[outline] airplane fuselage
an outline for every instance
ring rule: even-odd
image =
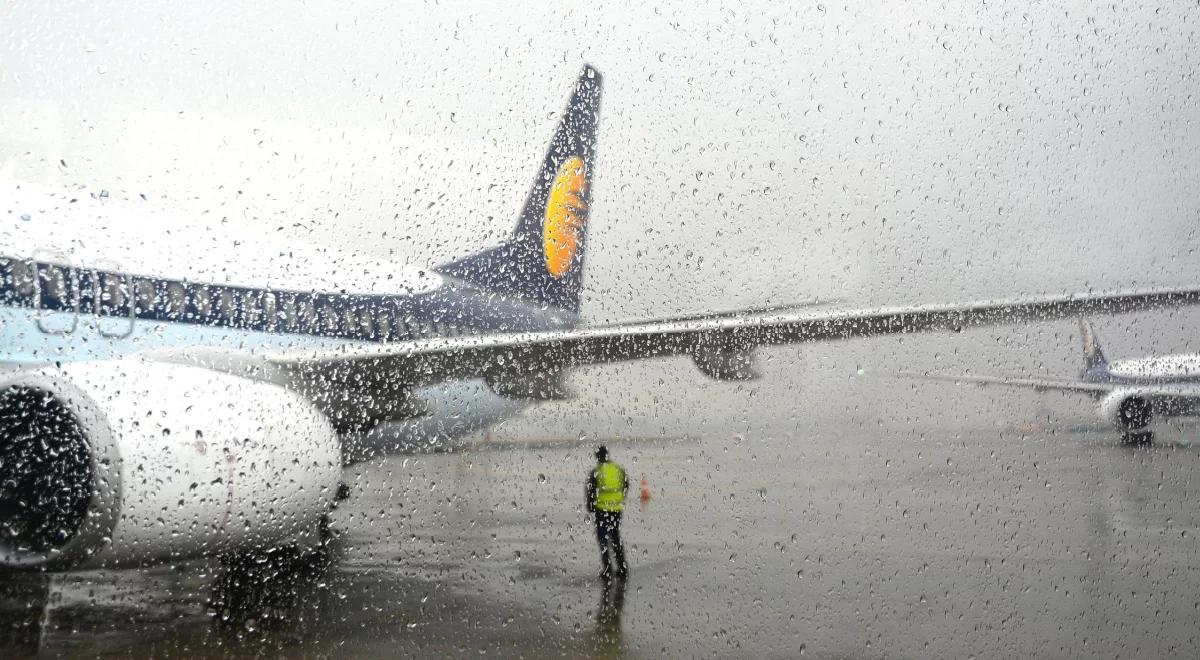
[[[78,361],[107,360],[200,347],[252,353],[300,349],[326,350],[371,343],[386,343],[482,333],[534,331],[571,327],[577,315],[498,294],[425,268],[280,239],[241,228],[196,228],[143,202],[120,201],[83,192],[62,194],[8,182],[4,185],[15,200],[0,250],[0,364],[27,367]],[[443,446],[520,410],[525,403],[499,396],[478,380],[413,389],[413,418],[394,419],[347,445],[348,452],[370,454],[373,446],[386,445],[390,451]]]
[[[1109,365],[1107,379],[1096,381],[1125,385],[1141,385],[1175,383],[1200,383],[1200,354],[1175,354],[1113,361]]]

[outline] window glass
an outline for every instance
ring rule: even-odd
[[[72,301],[72,293],[68,285],[68,271],[61,266],[50,264],[39,265],[39,275],[41,279],[41,289],[43,301],[54,307],[68,307]]]
[[[213,294],[209,287],[201,286],[191,286],[191,305],[197,318],[201,320],[207,320],[211,318],[213,314]]]
[[[153,311],[156,307],[157,296],[153,280],[141,278],[137,278],[134,285],[137,310],[138,314]]]
[[[128,302],[129,276],[113,273],[97,273],[99,284],[101,313],[107,314],[118,313],[128,310]]]
[[[9,271],[12,285],[19,296],[26,297],[31,297],[35,294],[34,267],[33,262],[29,261],[13,259],[9,263]]]
[[[364,305],[359,308],[358,313],[358,327],[361,338],[371,338],[374,334],[374,315],[371,308]]]
[[[324,331],[328,333],[338,333],[340,326],[340,316],[335,306],[331,301],[326,300],[318,303],[318,314],[321,320],[321,326]]]
[[[262,320],[263,310],[261,302],[262,295],[259,291],[253,290],[246,290],[240,295],[241,320],[242,324],[249,326],[253,326],[257,324]]]
[[[305,295],[298,298],[296,302],[297,314],[300,323],[300,327],[303,331],[310,332],[317,331],[320,327],[320,321],[314,304],[310,296]]]
[[[384,341],[388,341],[392,339],[392,316],[389,310],[381,307],[376,310],[375,317],[375,326],[380,340]]]
[[[262,309],[259,321],[266,325],[266,329],[271,330],[277,327],[278,314],[277,309],[277,294],[270,291],[266,291],[261,294]]]
[[[188,298],[187,291],[183,284],[178,282],[169,282],[166,287],[167,295],[167,305],[169,317],[176,319],[182,318],[187,311],[188,303]]]
[[[236,318],[238,304],[238,295],[234,290],[227,288],[217,288],[216,293],[218,314],[222,321],[227,322],[231,321]]]
[[[290,332],[296,331],[300,326],[295,294],[281,293],[279,296],[279,303],[278,310],[276,315],[279,321],[279,327],[284,330]]]

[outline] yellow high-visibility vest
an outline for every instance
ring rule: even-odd
[[[600,511],[611,512],[622,512],[625,495],[625,476],[624,471],[617,463],[605,462],[598,465],[593,473],[596,489],[596,495],[595,508]]]

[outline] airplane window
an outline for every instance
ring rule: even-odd
[[[14,259],[9,261],[8,267],[10,280],[14,289],[18,296],[25,298],[32,297],[35,293],[35,289],[34,274],[35,270],[33,262]]]
[[[196,318],[200,320],[207,320],[212,317],[213,309],[213,294],[208,287],[200,286],[191,287],[191,304]]]
[[[264,291],[261,296],[262,302],[262,312],[260,321],[266,325],[265,329],[270,330],[274,329],[278,320],[277,305],[277,298],[275,293],[270,291]]]
[[[103,273],[98,275],[100,279],[101,297],[101,306],[102,313],[122,313],[122,310],[127,310],[128,303],[126,290],[128,286],[127,277],[117,274]]]
[[[388,341],[392,339],[392,317],[390,312],[386,309],[381,308],[375,311],[375,325],[379,338],[384,341]]]
[[[358,319],[358,327],[361,333],[361,336],[365,338],[373,336],[373,312],[369,307],[364,307],[359,310]]]
[[[166,287],[167,293],[167,298],[168,314],[170,318],[177,319],[183,318],[187,310],[188,301],[187,292],[183,284],[176,282],[169,282]]]
[[[43,265],[38,268],[41,280],[42,296],[44,301],[56,306],[66,306],[71,302],[68,284],[68,277],[65,269],[61,266],[49,265]]]
[[[402,339],[408,340],[413,338],[416,333],[416,327],[414,319],[411,315],[408,315],[401,312],[397,319],[398,330],[402,333]]]
[[[339,315],[333,304],[327,300],[318,304],[318,314],[321,321],[321,325],[324,330],[329,333],[337,333],[339,330]]]
[[[157,296],[153,280],[138,278],[135,282],[134,288],[137,311],[140,314],[152,311],[156,308],[156,302]]]
[[[301,328],[307,331],[317,331],[320,327],[320,321],[315,307],[311,299],[307,295],[296,299],[297,315]]]
[[[252,327],[262,319],[263,307],[260,302],[261,294],[253,290],[247,290],[242,293],[241,298],[241,321],[244,326]]]
[[[280,328],[286,331],[295,331],[299,326],[299,322],[295,296],[294,294],[281,293],[279,296],[278,309],[276,315],[278,319]]]
[[[0,290],[6,298],[10,298],[14,295],[15,283],[13,276],[13,268],[12,264],[15,260],[4,259],[0,258]]]
[[[236,317],[237,311],[237,295],[233,290],[226,288],[220,288],[216,290],[217,308],[221,319],[225,321],[231,321]]]

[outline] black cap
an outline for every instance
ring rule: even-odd
[[[605,461],[608,456],[608,449],[602,445],[597,448],[595,453],[597,460],[601,461]]]

